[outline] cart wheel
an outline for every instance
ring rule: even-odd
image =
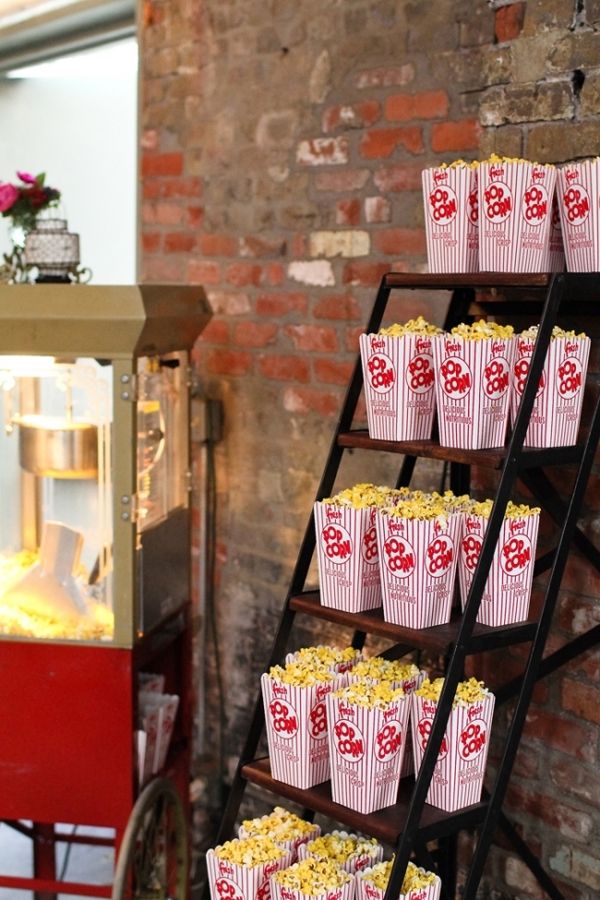
[[[149,783],[143,790],[132,809],[123,838],[115,871],[112,900],[186,900],[188,893],[188,830],[186,816],[178,792],[169,780],[160,777]]]

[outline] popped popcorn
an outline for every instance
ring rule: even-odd
[[[314,840],[305,845],[305,850],[308,855],[321,860],[330,860],[340,864],[347,862],[355,857],[377,855],[381,849],[377,839],[363,837],[342,831],[333,831]]]
[[[337,676],[337,674],[324,666],[318,667],[313,662],[301,661],[287,662],[284,667],[278,665],[270,668],[269,675],[273,678],[283,683],[300,687],[306,687],[333,681]]]
[[[297,837],[313,832],[315,828],[314,823],[308,822],[283,807],[276,806],[270,814],[255,818],[243,820],[241,829],[246,837],[266,837],[276,842],[290,841]]]
[[[531,507],[526,504],[516,504],[509,500],[505,513],[505,518],[522,518],[534,515],[539,515],[541,511],[541,507]],[[491,514],[493,503],[493,499],[488,499],[481,501],[473,501],[466,511],[471,514],[488,518]]]
[[[370,708],[377,708],[382,709],[386,708],[395,701],[405,697],[405,691],[400,687],[394,689],[389,681],[371,681],[364,679],[353,683],[335,692],[333,696],[354,705]]]
[[[380,507],[389,502],[391,498],[399,498],[408,497],[412,494],[407,487],[396,489],[381,485],[375,485],[371,483],[360,483],[341,491],[331,497],[325,498],[320,502],[324,504],[362,509],[372,507]]]
[[[317,896],[326,892],[343,886],[352,880],[352,876],[338,867],[333,860],[326,858],[314,858],[308,857],[284,870],[277,872],[273,877],[276,882],[283,887],[312,896]]]
[[[437,877],[434,872],[429,872],[409,861],[407,867],[400,892],[403,894],[409,893],[410,891],[422,889],[434,883]],[[385,891],[387,887],[393,863],[393,859],[381,862],[359,874],[360,878],[371,883],[379,889]]]
[[[451,329],[451,334],[459,336],[466,340],[482,340],[502,338],[510,338],[514,336],[514,328],[510,325],[501,325],[497,323],[481,319],[472,323],[461,323]]]
[[[377,334],[395,337],[401,337],[408,334],[427,335],[436,335],[442,333],[442,329],[437,326],[426,321],[423,316],[419,316],[415,319],[411,319],[403,324],[396,323],[380,329]]]
[[[226,860],[235,864],[251,868],[269,862],[276,861],[285,855],[286,851],[269,837],[261,836],[256,837],[232,839],[214,849],[215,856],[222,860]]]
[[[388,660],[379,656],[358,662],[352,671],[352,675],[362,678],[370,678],[374,680],[389,681],[404,681],[419,675],[419,668],[413,663],[400,660]]]
[[[552,330],[551,339],[564,338],[585,338],[586,336],[585,332],[580,332],[578,333],[573,330],[565,330],[556,324]],[[539,326],[537,325],[533,325],[519,333],[519,337],[535,340],[537,337]]]
[[[361,658],[361,652],[350,646],[340,649],[332,646],[324,645],[318,645],[314,646],[306,647],[300,649],[290,657],[290,662],[297,662],[313,667],[321,668],[322,667],[338,671],[340,666],[344,671]]]
[[[482,701],[489,693],[483,682],[471,677],[470,679],[460,682],[457,687],[455,696],[453,700],[453,710],[460,706],[467,706],[474,703]],[[428,678],[424,680],[420,688],[415,691],[416,695],[421,696],[434,702],[438,703],[444,683],[444,678],[439,677],[432,681]]]

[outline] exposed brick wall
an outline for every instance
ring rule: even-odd
[[[429,163],[497,152],[555,161],[597,153],[600,70],[600,4],[592,0],[530,0],[518,3],[452,0],[426,4],[413,0],[264,0],[179,0],[145,0],[142,19],[141,277],[147,281],[203,283],[216,313],[194,354],[199,378],[205,391],[224,400],[227,433],[218,449],[219,515],[219,627],[225,643],[228,755],[236,757],[326,453],[331,431],[376,286],[384,272],[424,270],[425,259],[420,172]],[[528,839],[536,838],[543,860],[562,880],[568,897],[591,898],[600,863],[590,841],[590,821],[598,793],[598,657],[587,657],[537,690],[524,752],[519,754],[511,799],[520,806],[517,823]],[[540,897],[530,876],[506,849],[500,849],[487,870],[490,897]],[[555,640],[579,631],[597,619],[597,581],[572,586],[561,601]],[[352,456],[340,481],[387,478],[396,468],[387,460],[369,460],[370,470]],[[445,303],[418,295],[391,312],[393,319],[422,312],[439,322]],[[424,485],[432,476],[427,465],[418,475]]]

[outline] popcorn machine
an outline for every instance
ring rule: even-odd
[[[186,850],[179,839],[172,861],[151,859],[145,874],[135,869],[136,847],[144,838],[149,812],[139,815],[132,834],[130,818],[149,772],[143,767],[146,741],[138,707],[139,682],[153,673],[180,702],[169,751],[159,774],[170,779],[163,793],[152,786],[149,806],[160,804],[161,820],[154,823],[161,855],[181,820],[181,809],[165,819],[177,787],[184,804],[188,785],[191,721],[190,654],[190,563],[189,352],[211,314],[200,287],[19,285],[0,287],[0,677],[3,711],[0,720],[0,821],[19,825],[33,840],[34,878],[5,876],[0,861],[0,887],[35,890],[38,897],[54,897],[57,892],[98,896],[180,896]],[[56,879],[55,843],[62,837],[56,823],[112,828],[122,875],[118,895],[110,885],[76,885]]]

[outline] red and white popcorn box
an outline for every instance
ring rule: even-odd
[[[407,739],[410,700],[406,696],[393,701],[384,709],[353,704],[342,698],[329,695],[326,700],[328,716],[328,734],[331,765],[331,788],[333,801],[365,815],[396,803]]]
[[[558,205],[561,220],[567,271],[574,272],[592,272],[600,270],[600,243],[598,239],[600,224],[600,159],[596,158],[567,164],[558,170],[558,182],[557,187]]]
[[[179,695],[170,695],[151,692],[141,692],[139,696],[139,704],[143,727],[148,736],[147,740],[144,771],[145,778],[160,771],[165,764],[174,726],[175,719],[179,703]]]
[[[591,343],[589,337],[569,336],[551,338],[539,383],[524,443],[524,447],[538,447],[543,448],[576,445],[582,409],[585,383]],[[517,346],[511,403],[511,419],[515,421],[529,369],[535,342],[534,338],[519,335],[516,340]]]
[[[520,517],[506,517],[502,524],[477,617],[477,622],[494,627],[510,624],[526,620],[528,615],[534,569],[539,522],[539,513],[533,513]],[[476,566],[479,558],[488,521],[487,517],[468,513],[464,517],[464,531],[460,549],[458,568],[461,603],[464,610]]]
[[[220,859],[211,847],[206,854],[207,874],[211,900],[270,900],[271,894],[271,876],[276,872],[292,865],[292,852],[284,852],[279,859],[250,867],[240,865],[232,861]]]
[[[386,889],[381,887],[369,880],[370,870],[365,870],[355,881],[355,900],[384,900]],[[442,882],[439,876],[435,876],[434,881],[430,884],[416,889],[403,892],[398,894],[398,900],[439,900]]]
[[[382,604],[374,508],[357,509],[316,502],[314,508],[317,554],[320,588],[320,601],[323,606],[354,612],[376,608]]]
[[[450,620],[454,582],[457,562],[460,518],[456,513],[445,516],[445,522],[438,519],[421,520],[401,518],[383,514],[378,511],[376,518],[383,600],[383,612],[385,621],[410,628],[420,629],[446,623]]]
[[[480,802],[487,759],[495,699],[494,695],[488,692],[482,700],[466,705],[459,705],[451,710],[446,731],[443,739],[425,802],[450,812]],[[411,698],[412,706],[411,723],[416,772],[420,768],[438,704],[430,699],[414,694]]]
[[[510,401],[510,389],[516,349],[514,337],[497,337],[477,340],[467,339],[455,334],[447,334],[436,337],[433,345],[440,445],[464,449],[480,449],[502,447],[505,442]]]
[[[373,839],[361,839],[359,835],[342,831],[334,830],[323,837],[338,838],[342,841],[350,838],[355,840],[357,846],[369,844],[368,849],[359,849],[345,860],[336,856],[334,862],[338,867],[349,874],[353,875],[370,867],[383,859],[383,846]],[[306,843],[299,850],[299,861],[314,856]]]
[[[550,246],[551,210],[557,175],[555,167],[519,160],[498,159],[480,163],[479,169],[479,198],[480,220],[479,251],[480,270],[490,272],[550,272]]]
[[[274,900],[354,900],[355,888],[353,879],[346,883],[338,887],[332,888],[321,894],[309,894],[277,884],[277,880],[271,879],[271,895]]]
[[[272,778],[304,790],[329,779],[330,768],[327,732],[326,695],[346,684],[346,675],[341,675],[331,681],[305,687],[283,683],[266,673],[261,676],[261,684]]]
[[[364,384],[369,436],[374,439],[399,441],[424,440],[431,438],[435,408],[434,376],[432,350],[433,335],[406,334],[399,336],[375,334],[362,334],[359,338]]]
[[[428,262],[430,273],[466,273],[479,271],[478,168],[462,164],[425,169],[422,173],[422,178]]]

